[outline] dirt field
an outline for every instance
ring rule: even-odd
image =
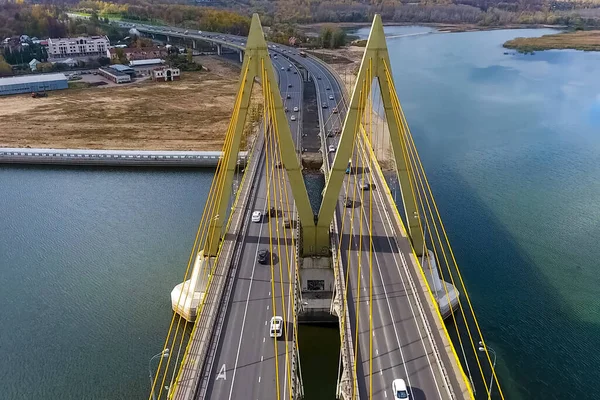
[[[150,81],[114,87],[103,87],[49,92],[47,98],[34,99],[27,95],[0,97],[0,147],[115,149],[178,150],[220,150],[230,120],[240,72],[238,67],[210,57],[202,57],[199,61],[211,71],[198,73],[183,72],[181,80],[177,82],[159,83]]]

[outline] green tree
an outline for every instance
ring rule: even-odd
[[[346,32],[342,29],[338,28],[333,32],[332,39],[332,47],[334,48],[338,48],[344,46],[346,43]]]
[[[329,27],[325,27],[321,30],[320,39],[320,40],[322,47],[326,48],[330,48],[332,46],[332,42],[333,34],[332,29]]]
[[[10,65],[5,61],[4,57],[0,55],[0,76],[5,75],[9,75],[12,73],[12,69]]]

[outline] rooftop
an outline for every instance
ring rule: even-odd
[[[114,64],[109,67],[117,71],[122,72],[128,71],[132,71],[132,69],[131,67],[120,64]]]
[[[4,85],[23,84],[35,82],[43,82],[67,80],[66,76],[62,73],[54,73],[50,74],[41,74],[21,76],[0,78],[0,85]]]
[[[137,66],[141,66],[159,64],[163,64],[165,60],[159,59],[148,59],[146,60],[136,60],[130,61],[130,66],[134,67]]]

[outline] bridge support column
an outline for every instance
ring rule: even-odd
[[[217,43],[216,45],[217,49],[217,55],[220,56],[222,55],[222,45]]]
[[[195,49],[197,48],[197,44],[196,40],[192,40],[192,48]]]
[[[171,299],[173,311],[179,314],[185,319],[190,322],[194,322],[196,318],[197,312],[205,293],[209,275],[210,265],[214,261],[214,257],[204,257],[204,251],[200,251],[197,255],[190,278],[184,282],[177,285],[171,292]]]
[[[239,53],[239,62],[242,63],[243,63],[244,55],[244,51],[240,50]]]
[[[166,37],[166,41],[169,42],[171,41],[170,36],[167,35]]]

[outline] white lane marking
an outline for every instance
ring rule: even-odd
[[[268,305],[266,309],[269,310],[270,305],[269,307]]]
[[[264,356],[261,355],[261,363],[263,361],[264,357]]]
[[[263,343],[264,343],[266,339],[265,338],[264,336],[263,338]]]
[[[379,355],[378,350],[377,348],[376,350],[376,355],[378,356]]]
[[[261,378],[259,375],[258,382],[260,383],[261,382]]]
[[[246,301],[244,312],[242,325],[241,329],[240,334],[234,367],[233,371],[232,380],[230,391],[228,399],[231,400],[233,392],[234,384],[241,347],[242,340],[244,336],[243,334],[247,313],[251,291],[252,287],[256,264],[257,255],[259,250],[259,246],[257,246],[256,251],[254,257],[252,271]],[[258,241],[259,243],[262,235],[263,224],[261,224],[258,237]],[[260,184],[259,186],[259,192],[260,190]]]
[[[271,296],[271,292],[269,290],[268,295]]]
[[[218,375],[217,374],[216,380],[217,380],[221,379],[226,380],[226,366],[227,365],[223,364]]]
[[[265,321],[265,326],[266,326],[268,321]]]
[[[384,397],[388,398],[387,397],[387,393],[388,392],[384,391]]]
[[[382,370],[381,368],[379,372],[380,374],[381,376],[382,374]]]

